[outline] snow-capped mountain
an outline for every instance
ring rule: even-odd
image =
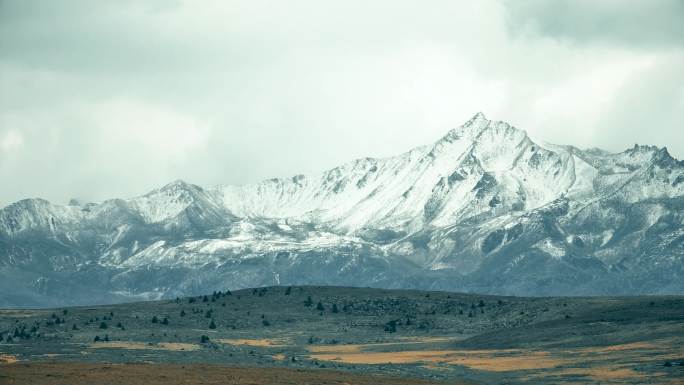
[[[22,200],[0,210],[0,306],[35,306],[103,302],[166,297],[218,290],[276,284],[321,284],[424,288],[525,295],[684,293],[684,163],[671,157],[665,148],[637,146],[615,155],[601,150],[535,143],[525,132],[504,122],[487,120],[481,112],[460,127],[452,130],[431,145],[417,147],[396,157],[359,159],[316,175],[303,175],[240,186],[221,186],[205,189],[179,180],[138,198],[62,206],[39,199]]]

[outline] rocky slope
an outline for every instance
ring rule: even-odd
[[[671,157],[665,148],[637,146],[615,155],[601,150],[535,143],[524,132],[504,122],[489,121],[480,113],[460,127],[449,132],[432,145],[418,147],[396,157],[360,159],[316,175],[268,180],[254,185],[214,187],[208,190],[179,180],[138,198],[62,206],[39,199],[22,200],[0,210],[0,306],[35,306],[105,302],[168,297],[224,289],[279,284],[323,284],[454,290],[523,295],[552,295],[684,293],[684,163]]]

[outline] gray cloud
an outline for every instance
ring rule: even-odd
[[[566,21],[568,31],[575,25],[587,38],[562,38],[537,26],[534,33],[524,32],[549,9],[540,4],[516,7],[496,1],[475,2],[361,1],[318,2],[207,1],[200,4],[180,1],[116,2],[73,1],[41,2],[0,0],[0,181],[0,206],[21,198],[40,196],[62,203],[73,197],[91,200],[138,195],[178,177],[202,185],[251,182],[271,177],[318,171],[361,156],[387,156],[433,141],[480,110],[492,118],[508,120],[540,140],[620,150],[634,142],[667,145],[675,156],[684,156],[681,128],[682,52],[674,40],[642,39],[631,45],[619,40],[630,36],[600,37],[601,44],[577,44],[600,34],[586,29],[582,23]],[[673,16],[652,13],[668,26]],[[614,6],[616,14],[630,13]],[[596,10],[605,14],[606,4]]]
[[[675,46],[682,47],[684,43],[684,0],[603,0],[599,1],[585,0],[558,0],[554,1],[536,0],[509,1],[505,4],[509,10],[507,21],[513,32],[521,34],[534,33],[558,39],[581,43],[619,44],[651,48],[659,46]]]

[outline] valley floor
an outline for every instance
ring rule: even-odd
[[[523,298],[437,292],[331,287],[268,287],[166,301],[46,310],[0,310],[0,384],[177,384],[419,384],[424,383],[467,384],[684,384],[684,296],[558,298]]]

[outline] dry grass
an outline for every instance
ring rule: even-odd
[[[571,368],[559,370],[554,372],[554,376],[565,376],[572,375],[577,376],[577,375],[589,377],[593,380],[598,381],[607,381],[629,379],[643,378],[644,375],[628,368],[621,367],[599,366],[600,367],[584,368]]]
[[[386,347],[391,349],[396,346],[410,345],[413,347],[424,345],[460,340],[462,338],[450,337],[399,337],[393,342],[386,342],[359,344],[341,344],[319,345],[307,345],[307,351],[314,353],[358,353],[372,349],[376,349]]]
[[[461,353],[458,357],[446,363],[453,365],[462,365],[474,369],[487,371],[502,372],[524,370],[551,369],[571,362],[571,360],[557,357],[549,357],[548,352],[526,352],[526,353],[507,356],[485,355],[465,355]]]
[[[622,344],[606,346],[602,347],[596,347],[579,349],[578,352],[585,353],[601,353],[621,351],[630,350],[654,350],[658,349],[662,347],[662,345],[657,345],[653,343],[641,342],[636,342],[634,343]]]
[[[352,364],[378,365],[383,364],[419,364],[426,368],[434,370],[442,370],[451,365],[465,366],[471,369],[493,372],[513,372],[521,370],[531,371],[530,378],[534,379],[566,377],[578,377],[610,383],[620,383],[624,380],[633,380],[646,377],[643,373],[636,372],[632,369],[636,363],[674,359],[684,354],[684,349],[675,341],[669,340],[630,343],[598,347],[554,350],[490,349],[468,350],[415,350],[416,344],[409,344],[410,349],[401,350],[400,343],[388,343],[345,345],[314,345],[306,347],[311,353],[310,358],[322,361],[331,361]],[[378,349],[395,350],[391,351],[377,351]]]
[[[16,356],[8,354],[0,354],[0,364],[12,364],[18,362],[18,360]]]
[[[332,352],[311,354],[311,358],[323,361],[334,361],[352,364],[386,364],[390,363],[397,364],[436,364],[436,363],[467,366],[474,369],[498,372],[506,371],[553,368],[560,365],[570,363],[570,359],[550,358],[548,352],[526,352],[506,350],[469,351],[465,350],[412,350],[410,351],[378,352]]]
[[[103,342],[93,343],[89,345],[89,348],[96,349],[105,349],[110,348],[117,349],[140,350],[155,350],[178,351],[194,351],[200,348],[199,344],[182,343],[173,343],[165,342],[152,344],[148,343],[128,341],[115,341],[113,342]]]
[[[446,362],[450,360],[449,355],[456,353],[453,351],[441,350],[427,351],[406,351],[384,352],[337,353],[328,353],[312,354],[310,358],[322,361],[334,361],[352,364],[386,364],[390,363],[399,364],[408,364],[426,362]]]

